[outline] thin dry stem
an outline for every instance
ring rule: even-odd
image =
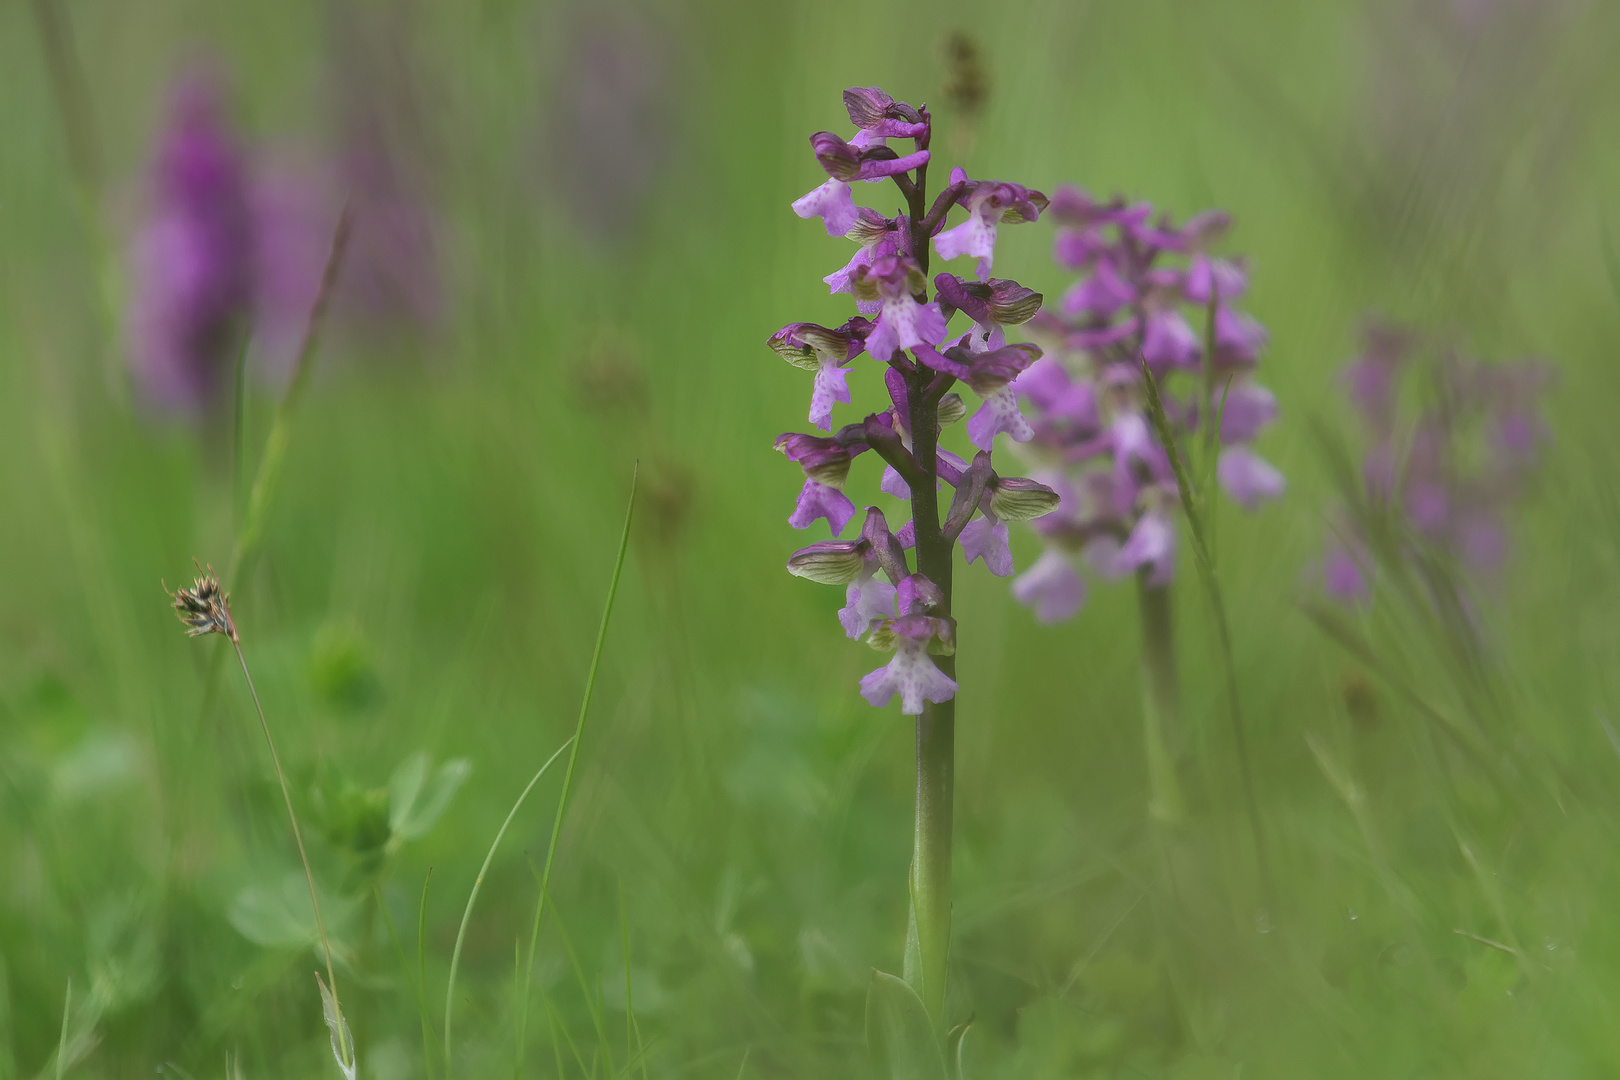
[[[342,1016],[329,939],[320,907],[315,883],[288,785],[268,723],[239,642],[233,634],[231,641],[239,660],[257,712],[283,796],[308,886],[320,941],[323,950],[328,984],[337,1016],[340,1047],[343,1052],[345,1067],[353,1062],[353,1053],[343,1033]]]

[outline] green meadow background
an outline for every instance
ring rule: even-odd
[[[802,429],[809,382],[764,347],[782,323],[846,317],[819,281],[850,253],[787,204],[822,179],[805,138],[844,125],[840,89],[870,83],[937,110],[936,152],[979,175],[1147,198],[1181,216],[1215,205],[1235,215],[1226,249],[1251,256],[1250,310],[1273,335],[1261,372],[1283,411],[1257,448],[1289,476],[1288,496],[1253,517],[1222,507],[1219,550],[1273,894],[1266,895],[1248,828],[1215,638],[1185,550],[1175,600],[1195,786],[1192,819],[1166,847],[1147,821],[1132,589],[1098,584],[1077,621],[1043,628],[978,566],[959,574],[960,672],[953,1015],[967,1019],[970,1078],[1601,1077],[1620,1072],[1620,744],[1615,741],[1620,574],[1615,402],[1620,395],[1616,7],[1596,0],[679,2],[573,8],[530,0],[376,3],[0,1],[0,1078],[336,1076],[310,973],[317,965],[301,873],[245,686],[229,666],[209,707],[203,689],[224,642],[186,640],[159,585],[229,561],[234,518],[229,426],[167,423],[130,404],[116,322],[129,283],[118,270],[169,80],[199,54],[229,75],[233,114],[250,143],[301,146],[332,138],[330,85],[352,59],[339,23],[386,27],[409,65],[449,299],[437,330],[381,340],[333,328],[299,411],[258,566],[231,591],[242,640],[291,779],[341,955],[338,976],[366,1078],[445,1076],[439,1030],[452,944],[481,859],[524,783],[573,729],[631,481],[641,462],[636,524],[590,714],[531,989],[526,1060],[516,1060],[514,950],[526,946],[561,773],[543,779],[496,853],[466,937],[456,1014],[456,1076],[841,1077],[864,1073],[863,1005],[871,968],[900,969],[911,836],[911,725],[860,700],[854,682],[883,658],[839,632],[837,592],[785,574],[798,470],[769,449],[778,432]],[[1332,490],[1324,442],[1352,426],[1338,377],[1367,312],[1384,312],[1483,357],[1549,356],[1561,370],[1546,410],[1555,437],[1535,492],[1515,513],[1515,560],[1481,602],[1487,674],[1461,676],[1426,621],[1386,600],[1348,622],[1368,648],[1357,658],[1307,618]],[[650,153],[642,186],[580,180],[593,161],[547,124],[572,89],[570,35],[591,10],[651,43]],[[52,8],[70,24],[103,179],[99,198],[80,197],[38,27]],[[421,836],[390,835],[389,808],[420,756],[467,779]],[[950,30],[977,41],[990,94],[970,137],[942,94]],[[1003,229],[996,270],[1058,295],[1044,223]],[[1485,765],[1445,751],[1434,717],[1461,717],[1488,733]],[[257,464],[276,396],[256,385],[246,404],[247,471]],[[870,367],[852,380],[858,404],[882,393]],[[857,467],[853,496],[876,500],[876,472]]]

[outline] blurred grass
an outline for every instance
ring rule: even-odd
[[[627,902],[630,982],[653,1076],[846,1076],[859,1060],[867,968],[898,968],[909,840],[910,729],[852,692],[873,658],[834,630],[835,596],[780,571],[799,538],[784,522],[799,477],[768,446],[802,421],[804,383],[762,346],[780,324],[842,312],[817,281],[847,254],[785,205],[818,179],[804,137],[840,122],[839,89],[874,82],[909,100],[938,99],[943,34],[959,26],[979,37],[992,89],[966,168],[1050,189],[1065,180],[1151,199],[1179,214],[1218,204],[1238,220],[1230,246],[1253,256],[1252,310],[1274,335],[1264,374],[1284,413],[1260,449],[1290,476],[1289,497],[1255,518],[1222,512],[1222,562],[1260,797],[1282,900],[1262,926],[1211,635],[1187,560],[1177,590],[1187,711],[1203,792],[1168,894],[1146,824],[1130,589],[1100,589],[1075,624],[1039,629],[987,575],[962,575],[956,1012],[976,1015],[969,1056],[981,1076],[1598,1076],[1619,1067],[1616,890],[1616,650],[1615,283],[1603,263],[1617,162],[1606,128],[1617,12],[1598,4],[1494,5],[1543,29],[1486,34],[1460,55],[1435,45],[1441,3],[969,3],[655,4],[642,14],[666,52],[670,148],[618,240],[591,241],[544,171],[571,153],[540,138],[568,14],[540,3],[406,5],[446,222],[453,317],[439,334],[387,348],[334,336],[318,358],[257,572],[232,598],[296,783],[361,815],[412,753],[472,761],[472,777],[435,829],[374,867],[344,853],[345,817],[311,851],[324,887],[339,892],[375,872],[395,925],[408,926],[429,866],[427,1000],[442,991],[457,919],[481,856],[518,789],[571,728],[632,458],[643,460],[646,496],[552,892],[589,986],[548,930],[536,971],[544,997],[590,1061],[596,1007],[621,1046],[625,973],[616,890]],[[0,5],[0,456],[0,959],[0,1080],[34,1076],[55,1053],[67,979],[101,1040],[69,1076],[207,1075],[229,1051],[249,1077],[331,1074],[303,947],[252,944],[228,918],[245,889],[275,887],[296,867],[239,690],[198,716],[207,646],[181,637],[157,587],[199,558],[222,564],[232,543],[227,446],[131,412],[106,391],[93,262],[28,4]],[[1301,612],[1330,492],[1308,421],[1344,422],[1336,372],[1369,309],[1440,329],[1480,355],[1548,354],[1562,365],[1543,487],[1517,524],[1518,559],[1489,608],[1491,741],[1503,782],[1434,750],[1422,715],[1312,628]],[[166,79],[197,48],[217,53],[234,77],[239,117],[254,138],[306,141],[322,132],[328,5],[70,2],[107,175],[110,232],[122,236]],[[492,866],[463,957],[462,1076],[511,1070],[512,945],[526,927],[548,815],[534,808]],[[427,1076],[409,971],[362,901],[349,923],[345,1002],[369,1076]],[[1436,709],[1470,710],[1480,688],[1458,685],[1411,623],[1379,607],[1362,628]],[[1044,226],[1005,230],[997,271],[1055,293]],[[584,370],[644,384],[644,402],[593,408]],[[273,400],[261,387],[249,401],[248,447],[261,445]],[[552,1029],[534,1016],[531,1070],[553,1070]],[[1354,813],[1318,761],[1361,793]],[[858,402],[879,392],[870,370],[853,380]]]

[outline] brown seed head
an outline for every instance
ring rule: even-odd
[[[210,564],[206,571],[198,564],[199,575],[191,588],[179,588],[169,593],[176,615],[187,627],[188,636],[195,637],[217,632],[236,642],[237,635],[229,609],[229,600]]]
[[[983,65],[981,52],[977,42],[971,36],[959,30],[953,32],[946,38],[944,47],[946,70],[944,93],[946,98],[962,117],[972,119],[982,111],[989,93],[989,80]]]

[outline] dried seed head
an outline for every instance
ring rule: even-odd
[[[944,47],[946,70],[945,96],[951,104],[963,117],[971,119],[982,111],[989,92],[989,83],[978,44],[971,36],[959,30],[953,32],[946,38]]]
[[[199,575],[191,588],[179,588],[169,593],[176,615],[188,628],[188,636],[195,637],[217,632],[226,636],[234,642],[237,636],[229,608],[228,598],[211,566],[206,571],[198,564]]]

